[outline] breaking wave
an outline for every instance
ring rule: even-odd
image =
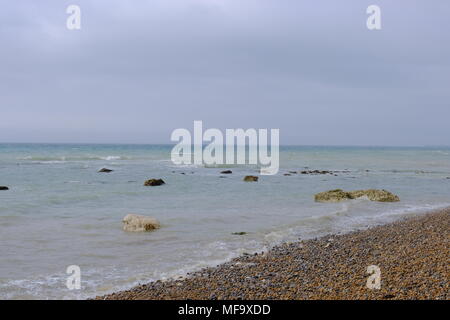
[[[35,161],[51,163],[57,163],[71,161],[102,161],[100,160],[106,161],[129,160],[133,160],[133,158],[128,156],[117,156],[113,155],[105,156],[91,156],[53,156],[49,157],[43,156],[28,156],[19,158],[16,160],[27,161]]]

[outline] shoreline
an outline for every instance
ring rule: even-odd
[[[198,299],[202,300],[229,299],[292,299],[296,300],[315,299],[448,299],[450,295],[450,267],[448,260],[450,253],[450,207],[410,217],[406,217],[396,221],[362,230],[336,235],[328,235],[318,238],[281,244],[264,253],[241,256],[225,263],[189,274],[186,278],[152,282],[121,291],[94,298],[101,300],[143,300]],[[367,271],[367,266],[377,265],[381,272],[381,289],[370,289],[365,286],[370,275]]]

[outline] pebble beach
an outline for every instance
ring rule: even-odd
[[[450,290],[449,242],[450,238],[450,208],[445,209],[403,219],[392,223],[339,235],[329,235],[315,239],[286,243],[275,247],[266,252],[244,255],[231,261],[212,268],[206,268],[190,274],[186,278],[152,282],[137,286],[129,290],[98,297],[95,299],[114,300],[138,300],[181,299],[219,300],[226,299],[292,299],[296,300],[311,299],[363,299],[376,300],[397,299],[401,300],[418,299],[433,299],[448,300]],[[379,267],[381,280],[381,289],[367,288],[367,281],[370,276],[366,269],[372,265]]]

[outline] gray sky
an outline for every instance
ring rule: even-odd
[[[152,1],[88,0],[22,0],[1,2],[0,18],[0,142],[66,142],[169,143],[171,131],[177,128],[192,129],[194,120],[203,120],[204,128],[279,128],[281,144],[370,145],[450,145],[450,4],[448,0],[347,1],[253,0],[158,0]],[[366,26],[366,9],[371,3],[381,6],[382,31],[369,31]],[[81,30],[70,31],[66,27],[66,7],[75,3],[81,7]]]

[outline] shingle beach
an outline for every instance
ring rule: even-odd
[[[95,298],[103,299],[257,299],[448,299],[450,288],[449,244],[450,236],[450,208],[408,218],[392,223],[342,235],[329,235],[321,238],[280,245],[265,253],[243,256],[221,265],[196,272],[181,280],[158,281],[138,286],[129,290]],[[372,265],[378,266],[381,273],[381,289],[371,289],[366,286],[367,280],[370,276],[366,269]]]

